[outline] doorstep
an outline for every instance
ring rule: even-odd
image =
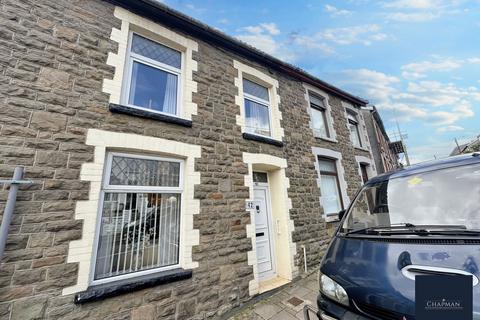
[[[277,276],[271,279],[266,280],[259,283],[259,294],[275,289],[289,283],[290,281],[286,279]]]

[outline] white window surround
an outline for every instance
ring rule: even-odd
[[[314,164],[317,171],[318,178],[317,181],[317,185],[320,190],[320,194],[322,192],[321,187],[321,179],[320,170],[318,162],[318,157],[323,157],[332,159],[336,160],[335,162],[337,170],[338,178],[340,186],[341,195],[343,202],[344,208],[347,208],[350,202],[350,199],[347,193],[347,184],[345,180],[345,172],[344,168],[342,164],[342,153],[338,152],[328,149],[316,147],[312,147],[312,151],[315,157],[315,162]],[[323,216],[327,222],[336,221],[338,217],[336,215],[326,216],[324,212]],[[319,199],[320,203],[322,207],[322,194]]]
[[[354,146],[355,149],[359,149],[360,150],[369,152],[370,151],[369,142],[362,114],[357,109],[359,108],[356,108],[350,104],[342,100],[342,104],[345,109],[344,116],[345,116],[347,128],[350,133],[348,114],[349,112],[355,116],[358,122],[358,130],[359,128],[361,146]]]
[[[313,132],[315,137],[332,142],[338,142],[336,138],[336,132],[334,128],[334,121],[332,115],[332,108],[329,102],[329,95],[324,91],[305,83],[303,83],[305,90],[305,99],[307,102],[307,111],[310,117],[309,125]],[[328,131],[330,133],[330,137],[320,136],[315,134],[315,131],[313,126],[311,106],[310,105],[310,92],[315,95],[324,98],[326,109],[326,117],[327,121]]]
[[[268,177],[272,206],[272,218],[274,222],[274,230],[275,256],[277,268],[277,278],[285,280],[275,282],[281,285],[294,279],[298,274],[298,268],[294,263],[294,257],[296,253],[296,245],[293,241],[292,234],[294,230],[294,223],[290,216],[289,210],[293,207],[287,191],[290,186],[289,180],[286,176],[285,171],[287,167],[287,163],[286,159],[281,158],[266,154],[247,153],[243,152],[243,162],[248,165],[248,175],[245,176],[245,186],[249,187],[249,197],[246,201],[253,201],[254,195],[253,171],[264,171],[268,172]],[[252,242],[252,250],[248,252],[248,265],[253,266],[254,279],[249,282],[249,293],[251,296],[260,293],[262,290],[258,275],[256,248],[255,219],[255,209],[247,209],[250,213],[251,221],[246,227],[247,237],[251,238]]]
[[[178,109],[177,114],[178,117],[191,120],[193,115],[197,115],[197,106],[192,100],[193,93],[197,91],[197,83],[193,79],[193,72],[197,70],[197,63],[192,56],[194,51],[198,51],[198,46],[197,42],[164,27],[157,23],[137,15],[121,7],[116,6],[114,12],[114,16],[122,21],[121,25],[121,29],[112,28],[110,39],[118,43],[118,53],[109,52],[107,60],[108,65],[115,67],[113,79],[103,79],[103,92],[110,94],[109,103],[120,104],[124,103],[124,79],[128,74],[126,70],[128,65],[127,61],[129,41],[129,36],[132,31],[146,38],[153,40],[178,51],[182,52],[182,68],[179,90],[180,94],[177,98]]]
[[[183,269],[192,269],[198,267],[198,262],[192,261],[192,247],[199,244],[199,230],[193,228],[193,215],[198,214],[200,209],[200,201],[194,198],[194,185],[200,184],[200,173],[195,171],[194,166],[195,158],[201,158],[201,147],[199,146],[160,138],[150,137],[134,134],[120,133],[94,129],[89,129],[87,133],[86,145],[94,146],[94,161],[90,163],[84,163],[81,168],[80,179],[84,181],[90,181],[89,200],[77,201],[75,209],[75,219],[83,221],[82,239],[69,242],[67,263],[79,263],[77,284],[63,289],[62,294],[66,295],[86,290],[91,283],[93,270],[92,265],[96,230],[98,223],[101,188],[105,164],[107,149],[126,151],[138,154],[155,154],[168,157],[182,158],[184,162],[184,188],[181,200],[180,238],[179,263]]]
[[[358,171],[360,179],[361,182],[362,180],[362,174],[360,165],[362,164],[367,165],[367,173],[369,177],[369,179],[377,175],[373,160],[367,157],[363,156],[355,156],[355,159],[358,165]]]
[[[279,85],[277,80],[262,72],[254,68],[244,64],[236,60],[233,60],[234,69],[237,69],[238,73],[234,80],[235,85],[238,89],[238,93],[235,97],[235,103],[240,109],[240,115],[237,115],[236,122],[241,128],[242,133],[246,133],[245,107],[243,87],[243,78],[247,79],[258,84],[268,88],[270,101],[269,107],[270,117],[270,126],[271,134],[270,138],[275,140],[282,141],[285,132],[281,126],[282,115],[279,109],[280,97],[278,94],[278,89]]]

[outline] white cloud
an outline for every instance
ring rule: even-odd
[[[312,37],[300,35],[293,35],[291,38],[291,43],[307,50],[314,50],[319,51],[327,55],[331,55],[335,52],[334,47],[330,46],[324,42],[316,40],[313,40]]]
[[[367,46],[372,44],[372,42],[376,41],[380,41],[386,39],[387,35],[381,32],[381,28],[377,25],[373,24],[367,25],[361,25],[349,27],[333,28],[329,28],[315,35],[314,38],[329,41],[337,44],[344,45],[348,45],[357,43],[362,44]]]
[[[480,57],[472,57],[474,58],[469,58],[467,61],[472,64],[480,64]]]
[[[392,20],[402,22],[426,22],[447,14],[457,14],[465,12],[465,10],[461,10],[457,7],[464,1],[460,0],[396,0],[383,3],[385,8],[396,10],[394,11],[385,13],[386,18]]]
[[[265,23],[267,22],[257,25],[244,27],[237,30],[241,33],[236,36],[236,38],[258,49],[285,61],[291,61],[295,60],[295,53],[293,49],[288,46],[285,42],[277,38],[281,33],[279,29],[275,23]]]
[[[380,109],[387,111],[390,119],[395,118],[400,121],[422,120],[426,125],[439,126],[453,125],[460,120],[474,116],[474,111],[472,105],[476,100],[480,101],[480,91],[475,87],[462,88],[450,83],[443,83],[436,81],[409,82],[406,86],[399,78],[376,71],[365,69],[345,70],[338,76],[340,84],[346,87],[352,92],[357,92],[361,97],[366,97]]]
[[[259,25],[255,26],[250,26],[244,27],[238,30],[242,30],[252,34],[260,34],[264,32],[264,29]]]
[[[239,29],[239,31],[246,31],[247,33],[256,34],[261,34],[266,33],[272,35],[279,35],[280,31],[275,23],[271,22],[272,23],[260,23],[259,25],[251,26],[244,27]]]
[[[279,48],[278,44],[272,36],[268,34],[244,34],[242,35],[238,35],[237,38],[253,46],[258,49],[263,51],[269,54],[275,55]]]
[[[442,158],[447,157],[456,146],[454,140],[450,140],[452,141],[440,142],[436,141],[425,144],[421,146],[407,147],[409,152],[410,161],[412,164],[426,161],[435,159],[436,158]]]
[[[325,6],[325,11],[329,13],[332,17],[341,16],[348,16],[352,14],[352,11],[347,10],[343,9],[339,9],[334,6],[327,4]]]
[[[451,71],[457,69],[461,67],[463,62],[462,60],[448,59],[443,60],[433,61],[424,61],[413,63],[407,64],[401,67],[402,72],[402,76],[407,79],[417,79],[426,77],[426,73],[433,71],[440,72],[446,72]]]
[[[423,22],[432,20],[438,17],[438,15],[430,12],[413,12],[408,13],[402,12],[395,12],[393,13],[387,14],[387,19],[388,19],[401,22]]]
[[[463,131],[464,129],[463,127],[455,125],[446,125],[448,126],[439,127],[436,131],[439,133],[452,132]]]
[[[280,34],[280,30],[278,28],[275,23],[261,23],[260,26],[265,30],[272,35],[278,35]]]
[[[394,1],[390,1],[385,3],[384,6],[388,8],[395,8],[406,9],[404,8],[413,9],[427,9],[434,8],[437,6],[441,5],[442,1],[436,0],[396,0]]]
[[[227,18],[223,18],[219,20],[218,19],[218,23],[225,24],[229,24],[230,22]]]

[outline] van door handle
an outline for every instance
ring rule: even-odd
[[[264,232],[259,232],[261,233],[256,233],[256,237],[264,236]]]

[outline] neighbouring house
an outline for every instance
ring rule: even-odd
[[[451,152],[449,156],[453,156],[475,152],[476,152],[480,151],[480,135],[474,139],[470,142],[459,145],[457,143],[457,145]]]
[[[379,174],[394,170],[400,167],[398,154],[395,151],[385,129],[383,122],[377,109],[375,106],[369,106],[361,110],[364,117],[366,128],[370,143],[370,145],[377,173]]]
[[[258,294],[290,282],[309,269],[317,269],[330,238],[327,233],[340,210],[347,207],[363,180],[376,174],[364,113],[359,110],[368,102],[152,0],[53,0],[21,1],[5,0],[0,7],[1,30],[0,53],[0,178],[11,178],[15,166],[25,166],[25,178],[35,182],[20,187],[6,250],[0,268],[0,317],[6,319],[184,319],[218,318]],[[4,210],[8,187],[0,190],[0,213]]]

